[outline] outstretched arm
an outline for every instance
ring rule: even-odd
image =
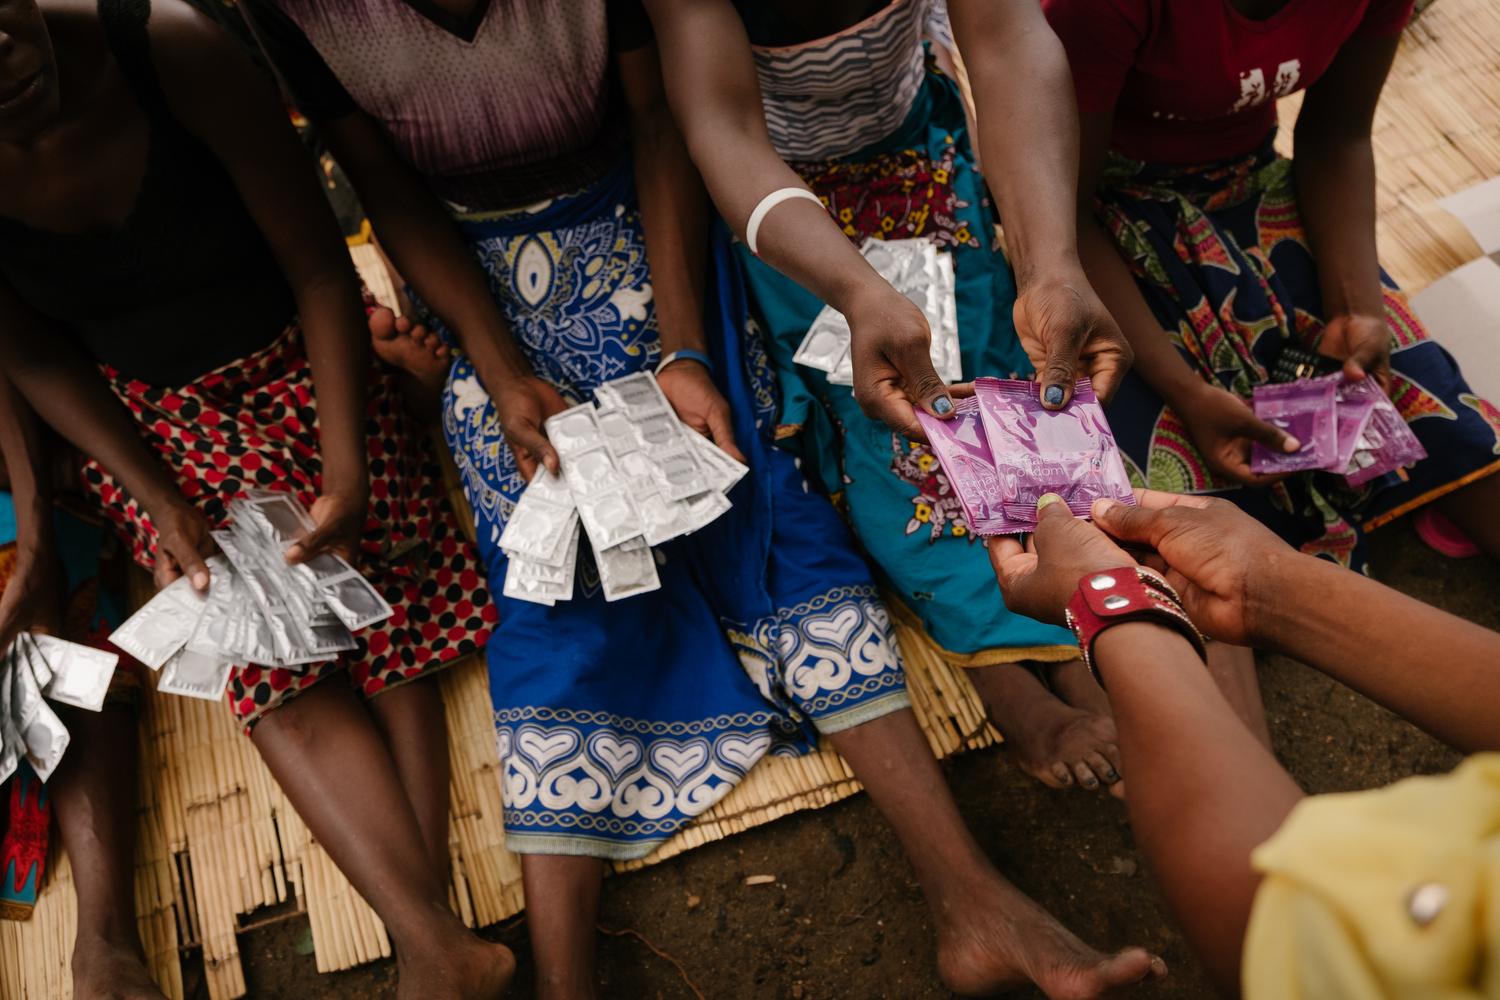
[[[1376,243],[1375,167],[1371,133],[1376,106],[1398,46],[1399,35],[1355,38],[1345,44],[1326,73],[1308,91],[1296,125],[1294,170],[1299,210],[1317,266],[1326,328],[1319,350],[1346,359],[1345,372],[1350,378],[1362,378],[1367,372],[1388,383],[1391,335],[1386,323]]]
[[[18,632],[36,628],[53,632],[60,624],[60,600],[64,579],[54,532],[51,497],[51,471],[46,445],[46,431],[28,404],[7,378],[0,374],[0,453],[8,472],[16,523],[16,561],[10,578],[0,595],[0,651],[7,650]]]
[[[766,195],[783,188],[806,188],[800,177],[776,154],[767,132],[751,49],[743,26],[730,0],[646,0],[661,49],[667,95],[691,153],[721,214],[737,234],[744,236],[751,213]],[[781,203],[767,214],[757,233],[757,251],[764,260],[843,313],[851,325],[855,397],[868,415],[915,439],[925,439],[913,410],[914,402],[940,418],[952,415],[952,401],[930,361],[931,334],[923,314],[877,274],[823,209],[801,198]]]
[[[35,411],[83,453],[94,458],[116,478],[127,493],[148,513],[159,535],[155,578],[160,586],[186,572],[199,590],[206,589],[210,578],[202,554],[214,550],[206,521],[181,495],[168,471],[142,442],[131,419],[91,361],[66,334],[26,305],[8,284],[0,280],[0,367]]]
[[[1128,787],[1127,803],[1134,835],[1189,941],[1224,995],[1237,995],[1242,944],[1259,878],[1250,863],[1250,853],[1276,831],[1303,793],[1236,715],[1188,641],[1170,628],[1149,622],[1129,622],[1104,630],[1093,647],[1094,663],[1110,695]],[[1086,575],[1134,565],[1134,560],[1098,528],[1072,516],[1062,502],[1054,502],[1039,511],[1038,527],[1028,548],[1013,538],[993,538],[988,546],[1007,607],[1046,621],[1061,622],[1063,607]]]
[[[335,220],[292,127],[274,83],[218,25],[185,4],[157,2],[152,15],[153,55],[167,100],[176,116],[216,154],[267,242],[295,296],[317,394],[322,460],[322,494],[311,513],[319,526],[297,549],[303,556],[329,547],[352,559],[363,531],[368,493],[365,427],[366,379],[369,342],[357,280]]]
[[[1104,400],[1110,399],[1131,362],[1131,348],[1083,273],[1078,251],[1076,201],[1079,137],[1078,116],[1066,53],[1044,17],[1038,0],[1007,0],[1002,3],[954,0],[949,5],[956,40],[964,56],[975,98],[979,148],[988,185],[997,200],[1019,289],[1015,312],[1017,331],[1043,383],[1043,401],[1060,407],[1070,397],[1076,377],[1087,374]]]
[[[1210,635],[1228,642],[1281,652],[1320,670],[1465,752],[1500,750],[1500,635],[1315,557],[1298,553],[1226,500],[1143,491],[1137,507],[1103,504],[1095,511],[1095,522],[1117,539],[1157,551],[1195,620]]]
[[[709,200],[667,103],[656,45],[650,44],[620,53],[617,58],[628,115],[630,137],[662,356],[684,349],[707,353],[708,348],[703,325],[709,225]],[[697,361],[682,358],[660,371],[660,385],[682,419],[735,457],[744,459],[734,442],[729,405],[715,387],[709,370]]]

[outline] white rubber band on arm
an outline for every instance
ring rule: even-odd
[[[796,187],[785,187],[771,192],[760,201],[750,215],[746,227],[745,241],[751,252],[758,256],[757,241],[758,231],[766,216],[774,207],[787,200],[803,198],[816,202],[822,208],[822,203],[818,196],[806,188]]]

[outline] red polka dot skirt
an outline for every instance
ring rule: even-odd
[[[309,686],[341,670],[365,697],[372,697],[439,668],[485,644],[497,620],[496,611],[477,565],[477,553],[464,535],[445,494],[431,439],[410,418],[391,374],[371,370],[367,424],[370,503],[361,553],[362,569],[395,610],[391,618],[358,634],[359,647],[339,661],[289,668],[249,665],[235,670],[228,691],[235,714],[247,728]],[[217,526],[225,521],[228,502],[250,487],[290,490],[309,506],[320,491],[321,469],[314,387],[299,328],[294,325],[269,347],[180,388],[162,388],[123,378],[107,366],[102,370],[137,422],[143,438],[173,471],[180,489]],[[130,546],[136,561],[150,569],[155,557],[157,533],[142,509],[102,467],[90,460],[82,467],[85,490]]]

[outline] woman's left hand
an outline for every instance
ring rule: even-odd
[[[1108,403],[1131,366],[1134,354],[1122,331],[1081,272],[1070,279],[1033,281],[1017,298],[1013,311],[1017,334],[1042,383],[1042,397],[1045,407],[1058,410],[1070,399],[1078,377],[1089,377],[1099,398]]]
[[[1392,334],[1383,316],[1354,314],[1337,316],[1329,320],[1318,346],[1321,353],[1344,360],[1344,376],[1357,381],[1367,376],[1374,377],[1388,393],[1390,386],[1390,356],[1392,348]]]
[[[316,527],[289,547],[286,556],[288,563],[300,563],[324,552],[339,555],[352,564],[356,562],[366,521],[368,497],[362,494],[330,492],[317,497],[310,510],[310,515]]]
[[[1065,608],[1083,577],[1091,573],[1135,565],[1136,561],[1103,532],[1089,522],[1075,517],[1061,499],[1051,494],[1040,498],[1037,528],[1025,545],[1015,536],[994,537],[988,541],[988,552],[1008,610],[1055,624],[1063,624]]]
[[[716,388],[706,368],[697,361],[684,358],[669,365],[657,375],[658,384],[683,423],[693,430],[706,436],[720,448],[740,462],[746,461],[734,442],[729,405]]]

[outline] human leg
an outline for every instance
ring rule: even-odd
[[[529,935],[537,968],[537,995],[540,1000],[593,1000],[597,995],[595,927],[604,868],[600,859],[586,856],[523,854],[522,863]]]
[[[514,958],[505,946],[486,942],[471,934],[449,909],[444,881],[436,878],[421,851],[422,832],[391,755],[364,706],[350,687],[336,681],[316,684],[261,719],[250,736],[270,770],[319,843],[386,924],[396,945],[401,978],[399,995],[405,998],[484,998],[501,996],[514,972]]]
[[[72,871],[77,901],[77,926],[72,963],[75,997],[79,1000],[162,1000],[146,968],[136,924],[134,881],[138,749],[135,712],[128,706],[111,704],[99,713],[60,708],[73,742],[48,786]]]
[[[1208,671],[1235,712],[1257,739],[1267,748],[1271,748],[1271,738],[1259,685],[1253,649],[1212,641],[1208,646]]]
[[[966,827],[912,712],[904,708],[829,736],[895,830],[913,866],[938,926],[938,969],[945,986],[962,995],[987,995],[1030,982],[1054,1000],[1102,997],[1131,984],[1165,974],[1165,964],[1142,949],[1131,948],[1110,957],[1091,949],[1064,928],[1044,909],[1013,886],[990,863]]]
[[[1023,662],[975,668],[967,672],[1019,768],[1052,788],[1066,788],[1076,784],[1089,791],[1116,786],[1120,780],[1119,760],[1114,725],[1105,700],[1102,713],[1093,707],[1101,700],[1090,698],[1082,682],[1068,678],[1075,697],[1094,704],[1086,708],[1069,703],[1041,682],[1030,663]],[[1069,664],[1060,664],[1053,674],[1064,675]],[[1085,670],[1083,680],[1097,688]]]
[[[440,882],[446,882],[449,875],[448,829],[450,794],[450,763],[445,712],[435,677],[424,677],[399,686],[369,701],[371,713],[394,764],[398,778],[420,828],[422,845],[433,872]]]

